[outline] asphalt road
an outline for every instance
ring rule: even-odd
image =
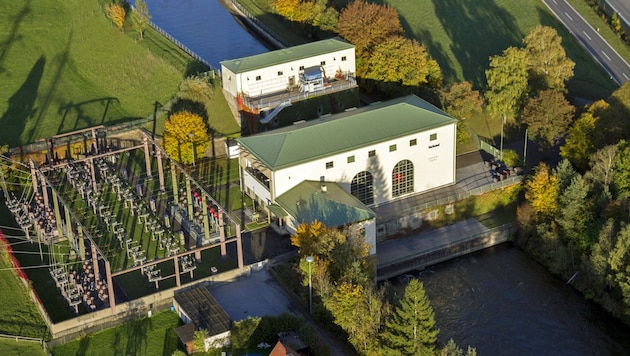
[[[601,36],[596,29],[592,28],[588,22],[564,0],[542,0],[545,4],[565,26],[578,40],[582,45],[599,63],[608,73],[619,86],[630,79],[630,66]],[[622,1],[627,2],[627,0],[619,0],[620,4]]]
[[[616,11],[619,17],[628,24],[630,25],[630,2],[627,0],[606,0],[606,1],[611,8],[615,11]]]

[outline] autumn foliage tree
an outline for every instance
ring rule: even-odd
[[[144,39],[144,32],[149,25],[151,17],[149,12],[148,7],[146,2],[142,0],[135,0],[135,8],[131,15],[131,19],[133,27],[139,35],[140,39]]]
[[[544,220],[555,216],[558,210],[558,199],[560,192],[557,178],[553,173],[549,166],[544,163],[540,163],[535,170],[535,174],[525,183],[525,197],[537,217]]]
[[[486,74],[488,89],[485,94],[489,112],[505,119],[514,119],[520,111],[527,95],[528,87],[528,80],[526,54],[521,48],[509,47],[500,55],[490,57],[490,68],[485,72]]]
[[[173,114],[169,117],[165,123],[164,132],[164,148],[169,156],[183,163],[188,164],[193,163],[193,159],[197,159],[205,155],[205,151],[209,145],[209,139],[207,131],[207,127],[201,116],[184,110]]]
[[[359,0],[351,3],[340,12],[337,28],[339,35],[356,46],[357,57],[364,57],[365,53],[370,51],[377,45],[392,37],[403,36],[404,32],[400,23],[398,11],[389,5],[380,5]]]
[[[566,134],[573,120],[573,116],[576,108],[568,102],[562,93],[552,89],[548,89],[540,92],[537,96],[530,98],[524,108],[521,116],[523,124],[526,124],[533,137],[537,138],[543,149],[551,147],[558,143],[561,138]]]
[[[473,116],[482,112],[484,101],[479,92],[472,89],[472,83],[466,81],[453,84],[440,91],[440,99],[443,109],[450,115],[458,120],[457,127],[457,138],[459,142],[468,142],[470,135],[465,121]]]
[[[574,73],[575,62],[568,58],[564,49],[561,44],[562,38],[557,34],[556,30],[548,26],[540,25],[532,29],[523,41],[527,55],[527,67],[529,72],[530,80],[539,90],[550,89],[564,91],[566,82],[573,77]]]
[[[121,4],[117,3],[110,3],[105,6],[105,12],[108,18],[110,18],[118,28],[122,31],[124,31],[124,27],[126,15],[126,10]]]
[[[580,169],[585,170],[588,168],[589,158],[595,151],[596,138],[598,134],[596,125],[597,119],[591,112],[585,112],[575,121],[569,130],[564,143],[560,148],[560,154],[564,159],[568,159],[573,165]]]

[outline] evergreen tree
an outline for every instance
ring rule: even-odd
[[[385,323],[384,329],[380,335],[383,354],[400,355],[425,355],[434,354],[436,350],[436,341],[439,330],[435,328],[435,320],[434,313],[429,300],[425,293],[422,283],[416,279],[412,279],[407,286],[403,297],[391,316]]]

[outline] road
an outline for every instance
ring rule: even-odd
[[[565,26],[578,40],[582,45],[599,63],[608,73],[619,86],[630,79],[630,66],[603,38],[587,21],[564,0],[542,0],[545,4]]]
[[[630,27],[630,2],[627,0],[606,0],[609,6],[617,13],[621,20],[626,22]]]

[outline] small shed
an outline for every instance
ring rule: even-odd
[[[204,352],[213,347],[220,347],[229,345],[229,341],[231,325],[231,320],[225,311],[211,294],[205,286],[198,286],[187,290],[175,293],[173,304],[175,310],[186,325],[180,326],[175,330],[180,340],[190,355],[194,350],[194,332],[198,330],[204,329],[208,331],[208,337],[205,341]]]

